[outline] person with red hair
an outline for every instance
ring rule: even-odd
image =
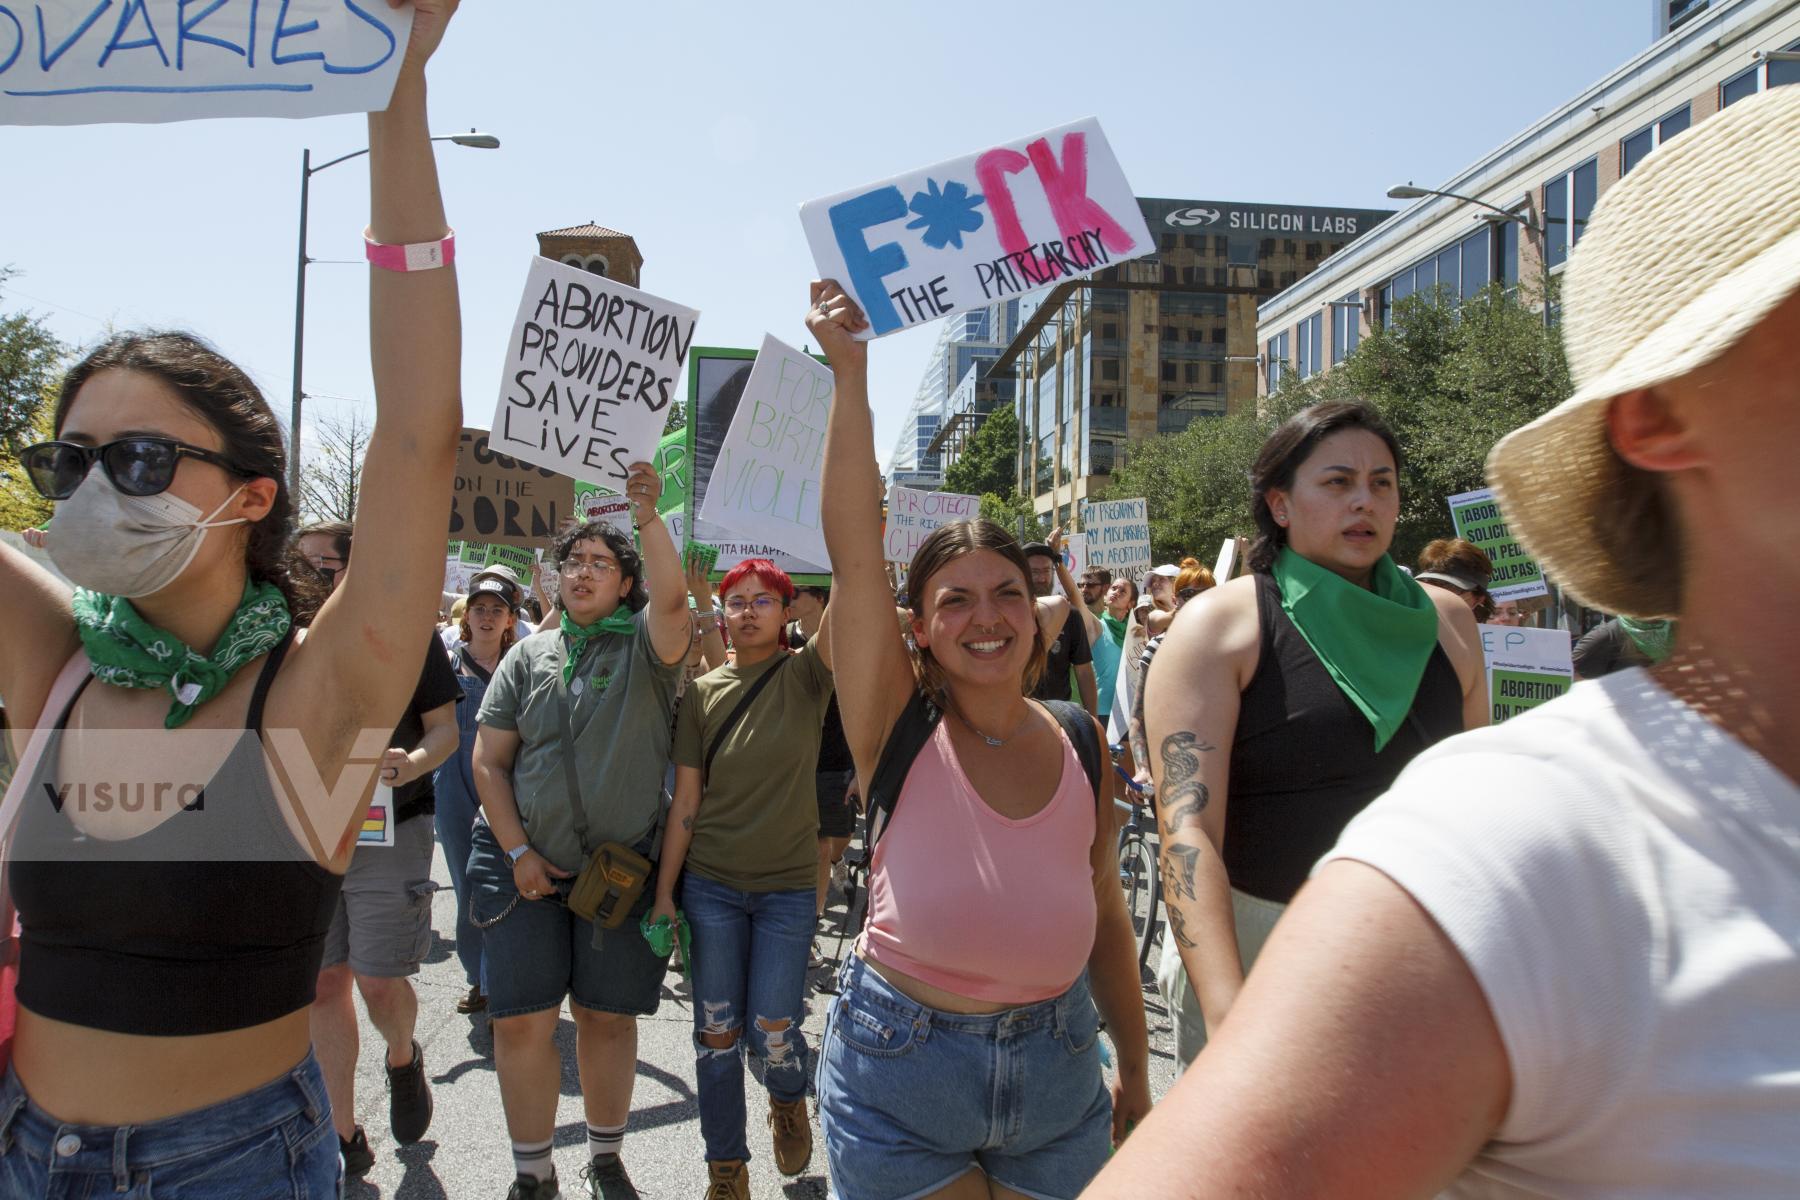
[[[787,650],[784,632],[796,590],[788,575],[767,559],[748,559],[727,572],[719,588],[736,660],[695,680],[679,710],[675,738],[676,786],[660,863],[652,917],[685,920],[691,931],[698,1098],[711,1195],[747,1197],[749,1156],[742,1045],[746,1042],[764,1066],[774,1157],[783,1175],[798,1175],[811,1160],[811,1130],[805,1102],[808,1053],[800,1028],[815,916],[818,816],[814,774],[828,704],[833,694],[830,608],[815,635],[795,654]]]

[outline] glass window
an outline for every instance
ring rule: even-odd
[[[1299,324],[1297,331],[1298,374],[1303,379],[1310,377],[1323,369],[1323,312],[1317,312]]]
[[[1197,362],[1189,362],[1184,365],[1184,382],[1191,385],[1199,382],[1199,372],[1200,364]]]
[[[1385,329],[1390,326],[1392,310],[1394,299],[1394,286],[1390,284],[1380,288],[1378,299],[1378,314],[1377,318],[1379,327]]]
[[[1358,294],[1353,292],[1332,306],[1332,344],[1331,361],[1333,365],[1341,364],[1356,348],[1360,338],[1360,311]]]
[[[1115,322],[1106,322],[1101,324],[1101,335],[1102,339],[1115,340],[1119,338],[1119,325]]]
[[[1684,105],[1658,122],[1658,145],[1665,143],[1689,128],[1691,120],[1691,110],[1689,106]]]
[[[1568,202],[1568,181],[1566,176],[1560,176],[1546,183],[1544,205],[1548,245],[1546,259],[1548,266],[1555,267],[1566,261],[1570,244],[1567,231],[1569,219]]]
[[[1483,229],[1463,240],[1460,245],[1461,297],[1465,299],[1472,297],[1488,284],[1490,259],[1490,230]]]
[[[1227,255],[1229,251],[1229,238],[1225,235],[1214,235],[1212,242],[1212,251],[1214,255],[1221,256]]]
[[[1436,260],[1429,260],[1420,264],[1415,270],[1414,291],[1429,300],[1436,286]]]
[[[1570,246],[1576,244],[1584,233],[1586,225],[1597,200],[1597,160],[1589,160],[1572,171],[1573,198]]]
[[[1760,64],[1729,79],[1721,86],[1720,93],[1721,107],[1726,107],[1759,91],[1761,66]]]
[[[1460,246],[1451,246],[1437,255],[1435,271],[1438,285],[1444,289],[1447,297],[1453,301],[1460,296]]]
[[[1498,236],[1494,238],[1496,265],[1493,274],[1509,291],[1517,286],[1518,277],[1520,224],[1515,221],[1507,221],[1497,227]]]
[[[1409,270],[1395,277],[1392,283],[1392,299],[1395,304],[1411,295],[1414,290],[1415,273]]]
[[[1104,380],[1118,380],[1120,376],[1120,364],[1117,358],[1107,358],[1100,361],[1100,377]]]
[[[1772,87],[1781,86],[1800,82],[1800,62],[1792,61],[1772,61],[1767,64],[1767,86]],[[1800,51],[1800,41],[1783,48],[1789,52]]]
[[[1171,361],[1163,361],[1161,365],[1161,379],[1165,382],[1175,382],[1177,378],[1177,364]]]
[[[1621,144],[1621,175],[1629,173],[1655,147],[1655,126],[1644,129],[1623,140]]]

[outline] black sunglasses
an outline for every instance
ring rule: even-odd
[[[246,473],[230,460],[214,452],[159,436],[130,436],[97,447],[66,441],[49,441],[29,446],[18,456],[36,489],[46,498],[59,501],[68,499],[84,480],[97,460],[115,487],[125,495],[142,497],[162,493],[171,485],[180,459],[185,456],[211,463],[241,477]]]

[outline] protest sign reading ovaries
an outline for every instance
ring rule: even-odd
[[[0,124],[66,124],[168,121],[222,116],[299,117],[386,109],[412,26],[412,7],[393,8],[383,0],[43,0],[30,4],[0,2]]]
[[[652,462],[690,347],[698,312],[585,271],[539,257],[534,259],[508,348],[500,396],[488,439],[493,449],[612,490],[621,490],[633,462]]]
[[[1086,537],[1089,569],[1104,569],[1116,576],[1138,577],[1151,566],[1150,531],[1147,516],[1147,500],[1134,499],[1085,502],[1082,512]]]
[[[971,520],[979,516],[980,497],[954,493],[924,491],[897,486],[890,489],[885,537],[885,557],[887,561],[908,565],[919,547],[930,534],[941,526],[960,520]]]
[[[860,304],[872,327],[863,337],[878,336],[1096,271],[1118,261],[1151,253],[1155,247],[1134,196],[1096,121],[1091,118],[802,206],[801,219],[821,278],[838,280]]]
[[[829,564],[820,519],[820,482],[825,431],[833,393],[833,374],[810,356],[766,335],[725,438],[721,444],[700,516],[745,537],[776,546],[811,563]]]

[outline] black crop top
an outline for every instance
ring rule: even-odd
[[[97,779],[90,794],[57,781],[64,731],[75,700],[59,715],[23,806],[11,848],[10,885],[21,923],[17,1001],[36,1014],[81,1026],[137,1035],[176,1036],[214,1033],[258,1025],[304,1008],[313,1001],[325,935],[338,900],[342,878],[314,862],[286,826],[266,772],[261,735],[266,696],[292,637],[271,651],[255,685],[244,732],[201,792],[167,791],[158,799],[154,783],[122,778],[106,798]],[[81,835],[67,815],[71,807],[127,802],[176,804],[182,809],[138,837],[112,842]]]
[[[1402,769],[1425,748],[1462,730],[1462,691],[1456,671],[1440,645],[1434,647],[1405,722],[1378,754],[1375,750],[1373,726],[1336,683],[1283,608],[1278,585],[1268,573],[1256,578],[1261,649],[1256,671],[1243,692],[1231,755],[1223,857],[1232,886],[1253,896],[1280,903],[1290,902],[1317,862],[1334,844],[1349,821],[1391,785]]]

